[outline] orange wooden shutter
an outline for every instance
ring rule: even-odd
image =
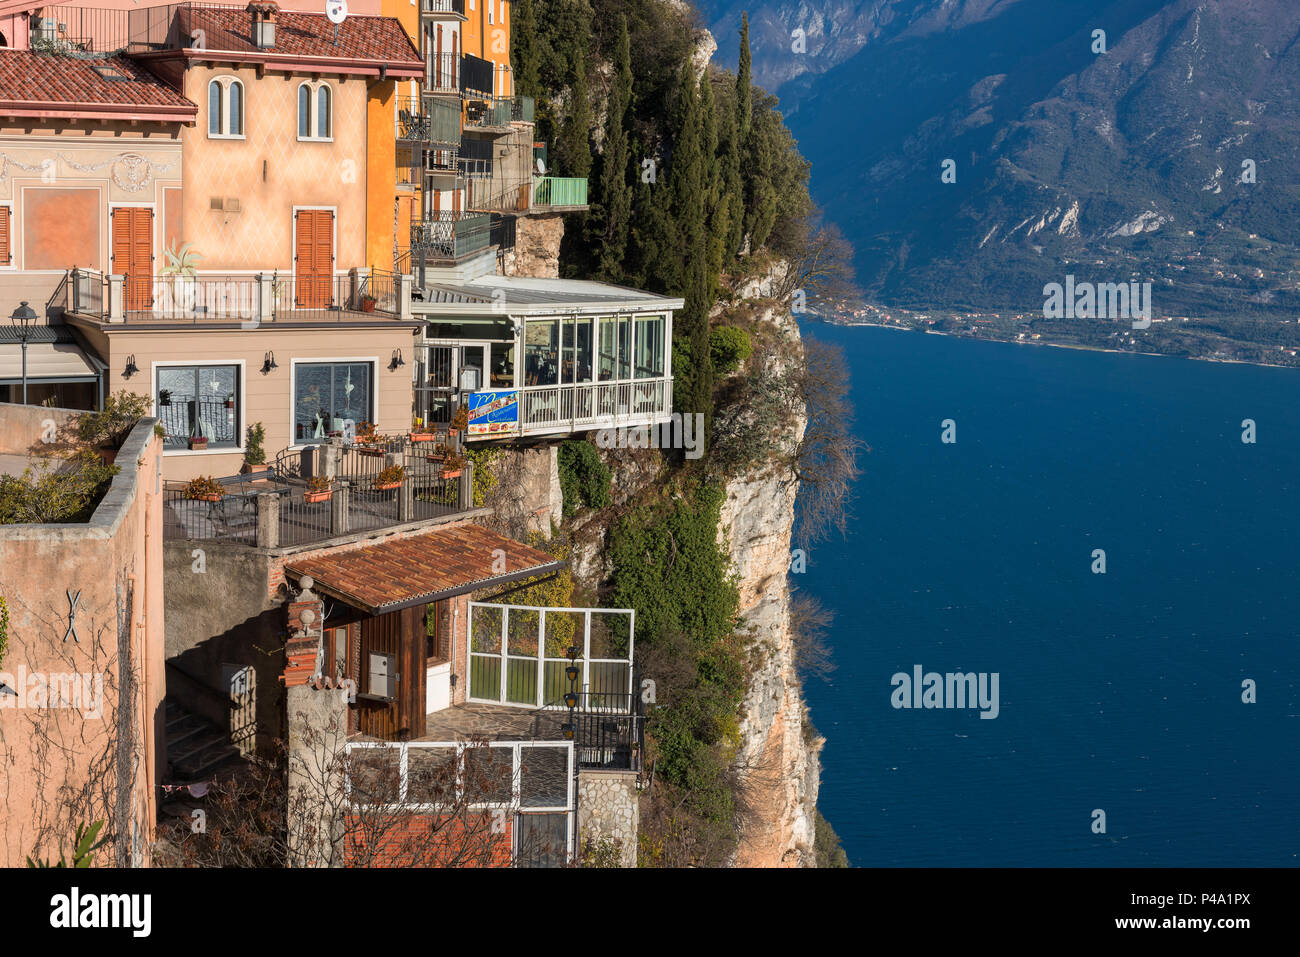
[[[0,262],[7,264],[12,263],[12,251],[10,233],[11,209],[7,207],[0,207]]]

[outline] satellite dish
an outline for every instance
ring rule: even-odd
[[[346,0],[326,0],[326,15],[330,22],[337,26],[343,23],[347,16],[348,11]]]
[[[546,171],[545,162],[539,157],[535,159],[538,175],[545,175]],[[1296,321],[1300,322],[1300,320]]]

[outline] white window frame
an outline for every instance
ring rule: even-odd
[[[288,414],[289,450],[296,450],[318,446],[318,442],[298,442],[296,438],[296,421],[295,416],[296,394],[296,367],[300,364],[371,364],[373,368],[371,379],[371,419],[378,428],[379,414],[379,372],[380,368],[378,356],[344,357],[320,357],[302,356],[290,358],[290,376]]]
[[[207,124],[207,137],[211,139],[245,140],[246,133],[233,134],[229,132],[230,126],[230,87],[237,84],[241,90],[240,105],[241,109],[240,130],[247,131],[247,88],[239,78],[227,74],[210,78],[206,91],[205,107],[208,111]],[[216,133],[212,132],[211,99],[211,90],[214,83],[221,88],[221,100],[222,112],[218,126],[221,131]]]
[[[333,142],[335,93],[331,85],[324,81],[317,82],[303,81],[298,86],[295,96],[295,131],[298,142]],[[319,97],[322,90],[326,91],[329,101],[328,118],[329,134],[324,136],[320,135],[319,126]],[[301,91],[305,88],[309,91],[308,104],[308,125],[309,135],[305,136],[301,135]]]
[[[238,366],[239,394],[237,408],[239,427],[236,431],[237,439],[234,447],[224,446],[200,450],[186,449],[163,450],[163,457],[244,454],[246,442],[246,430],[249,424],[246,395],[247,391],[246,363],[245,359],[223,358],[207,358],[196,360],[155,360],[151,362],[152,416],[160,419],[158,402],[159,382],[159,372],[161,368],[217,366]]]

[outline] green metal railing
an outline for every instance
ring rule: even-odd
[[[587,205],[587,178],[567,177],[533,177],[533,206],[580,206]]]

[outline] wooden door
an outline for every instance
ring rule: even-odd
[[[113,273],[126,275],[125,306],[126,311],[143,311],[152,308],[153,248],[153,209],[140,207],[117,207],[112,210],[112,245],[111,268]]]
[[[358,724],[360,732],[386,740],[405,740],[422,736],[425,732],[426,674],[426,639],[423,607],[414,607],[374,617],[362,618],[360,632],[360,659],[361,673],[358,677]],[[391,655],[397,693],[392,700],[378,700],[371,696],[368,681],[371,654]]]
[[[295,305],[300,308],[328,308],[333,306],[333,271],[334,213],[330,210],[301,210],[295,213]]]

